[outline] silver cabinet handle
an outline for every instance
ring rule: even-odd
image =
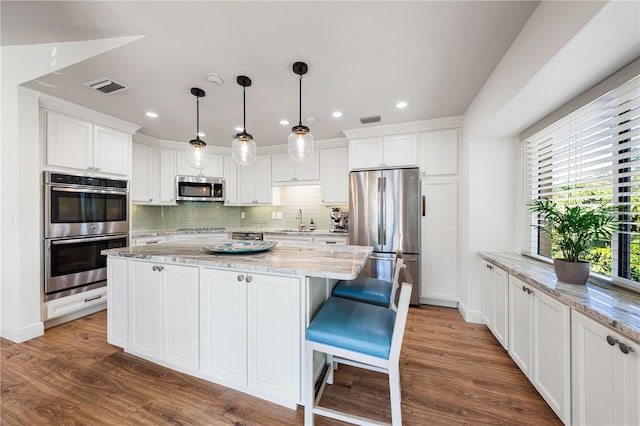
[[[633,352],[636,350],[632,347],[631,347],[624,343],[620,342],[619,345],[619,350],[625,354],[628,354],[629,352]]]
[[[159,240],[152,240],[144,242],[145,245],[155,244],[159,243]]]
[[[616,343],[618,343],[618,340],[613,338],[611,335],[607,335],[606,338],[607,343],[612,346],[615,346]]]
[[[100,299],[102,296],[103,295],[99,295],[89,298],[87,298],[83,301],[86,303],[90,302],[91,301]]]
[[[159,265],[153,265],[152,269],[153,271],[157,271],[159,272],[163,270],[164,268],[163,266]]]
[[[248,283],[252,282],[253,279],[252,276],[248,275],[246,277],[246,282]]]
[[[241,282],[242,281],[245,279],[244,275],[240,274],[237,276],[237,280]]]

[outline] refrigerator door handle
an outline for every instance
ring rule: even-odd
[[[377,180],[378,186],[378,208],[379,212],[378,227],[378,236],[377,240],[378,245],[382,245],[383,233],[382,229],[383,227],[382,223],[383,221],[383,205],[382,178],[378,176]]]
[[[426,216],[426,196],[423,195],[421,198],[422,198],[422,215],[423,217]]]
[[[387,242],[386,241],[386,212],[385,208],[386,200],[386,177],[382,177],[381,195],[380,210],[381,210],[380,223],[382,230],[382,240],[381,242],[382,246],[386,246]]]

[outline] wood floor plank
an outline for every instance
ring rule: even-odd
[[[3,426],[24,425],[271,425],[303,425],[305,409],[290,410],[227,388],[156,365],[126,353],[106,343],[106,310],[47,330],[44,336],[18,345],[0,338],[0,422]],[[423,305],[410,309],[401,358],[401,378],[403,421],[405,425],[498,424],[531,424],[560,425],[560,421],[485,326],[463,322],[457,310]],[[327,386],[320,405],[388,422],[391,420],[387,378],[384,374],[342,365],[336,372],[334,385]],[[317,426],[339,426],[341,422],[316,416]]]

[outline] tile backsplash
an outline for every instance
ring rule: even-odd
[[[196,202],[181,202],[176,206],[154,206],[134,205],[132,211],[132,227],[134,231],[158,229],[172,229],[194,227],[221,227],[230,228],[244,227],[254,229],[274,228],[285,229],[297,229],[298,225],[297,213],[298,209],[302,210],[303,223],[308,227],[312,218],[317,230],[329,230],[331,223],[329,215],[332,207],[349,208],[345,205],[326,206],[321,203],[321,186],[290,186],[281,188],[281,204],[265,206],[224,206],[220,203]],[[274,212],[277,216],[281,212],[282,219],[272,219]],[[245,212],[245,218],[241,219],[241,212]]]

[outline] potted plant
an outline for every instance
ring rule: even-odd
[[[551,238],[555,250],[559,249],[563,257],[553,259],[555,272],[559,281],[576,284],[585,284],[589,277],[590,263],[581,257],[588,252],[598,240],[604,240],[610,237],[615,228],[615,220],[612,208],[602,204],[592,208],[585,207],[578,205],[560,205],[549,199],[537,199],[531,201],[528,206],[530,211],[537,214],[546,222],[545,226],[540,226],[541,230]]]

